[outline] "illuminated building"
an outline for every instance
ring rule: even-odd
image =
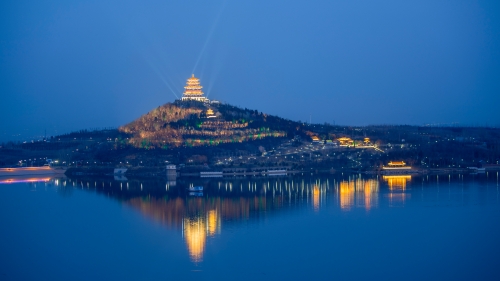
[[[312,136],[311,138],[313,142],[318,143],[321,141],[319,137],[317,136]]]
[[[210,107],[208,110],[207,108],[206,114],[207,118],[215,118],[216,116],[214,112]]]
[[[342,146],[348,146],[346,147],[354,146],[354,141],[350,138],[346,137],[342,137],[337,139],[339,142],[341,147]]]
[[[406,163],[403,161],[390,161],[387,166],[383,166],[382,169],[383,169],[383,173],[388,174],[405,174],[417,172],[413,170],[411,166],[406,166]]]
[[[205,96],[204,98],[204,94],[201,89],[203,88],[200,84],[199,78],[196,78],[193,73],[192,77],[188,78],[186,83],[185,90],[181,99],[181,100],[185,101],[186,100],[194,100],[202,102],[209,102],[209,101]]]
[[[411,167],[405,165],[407,164],[403,161],[390,161],[388,164],[389,167],[392,168],[410,168],[411,170]]]

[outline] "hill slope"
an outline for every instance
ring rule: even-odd
[[[121,132],[131,134],[130,142],[133,146],[143,148],[164,148],[186,146],[216,145],[223,143],[238,143],[272,137],[291,137],[295,134],[302,134],[302,124],[253,110],[240,108],[226,104],[209,104],[193,101],[176,101],[172,103],[168,103],[151,111],[132,122],[119,128]]]

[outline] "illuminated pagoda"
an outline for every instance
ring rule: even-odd
[[[186,83],[185,90],[181,99],[181,100],[185,101],[186,100],[194,100],[202,102],[209,102],[209,101],[205,96],[204,98],[204,94],[202,91],[202,86],[200,85],[199,78],[196,78],[193,73],[192,77],[188,78]]]
[[[208,108],[206,112],[207,119],[208,118],[215,118],[217,117],[214,112],[211,108]]]

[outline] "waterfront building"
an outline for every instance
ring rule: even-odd
[[[383,171],[381,171],[385,174],[408,174],[415,173],[418,171],[414,170],[413,170],[411,166],[407,166],[405,162],[403,161],[390,161],[387,166],[382,166]]]
[[[202,93],[202,88],[203,88],[200,84],[199,78],[196,78],[192,73],[192,77],[188,78],[186,83],[185,90],[181,99],[182,100],[184,101],[189,100],[194,100],[202,102],[209,102],[209,100],[205,97],[203,91]]]
[[[384,167],[387,169],[411,169],[411,167],[410,166],[406,166],[406,163],[403,161],[391,161],[388,163],[388,167]]]

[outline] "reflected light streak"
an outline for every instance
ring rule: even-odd
[[[345,209],[346,210],[350,209],[350,207],[354,205],[354,182],[351,182],[343,181],[341,182],[340,183],[340,203],[341,209]]]
[[[47,178],[14,178],[4,179],[0,180],[0,184],[5,184],[22,183],[43,182],[47,182],[50,181],[51,178],[49,177]]]
[[[185,241],[187,245],[190,257],[193,262],[198,262],[202,260],[203,254],[205,248],[206,240],[206,234],[205,230],[206,226],[205,222],[203,218],[198,217],[193,219],[187,218],[184,219],[184,231],[183,229]]]
[[[213,236],[218,233],[220,232],[220,221],[217,210],[210,210],[208,213],[207,217],[208,225],[208,234],[209,236]]]
[[[404,190],[406,189],[407,181],[411,181],[411,175],[398,175],[388,176],[384,175],[383,178],[384,180],[388,182],[389,188],[391,190],[400,189]]]
[[[405,204],[406,195],[405,190],[406,190],[406,186],[408,181],[411,181],[411,175],[395,175],[389,176],[383,175],[383,179],[388,182],[390,192],[389,197],[390,205],[394,205],[392,204],[398,202]]]
[[[367,211],[371,209],[372,206],[377,205],[378,182],[374,180],[366,180],[364,184],[364,198],[365,208]]]
[[[360,179],[356,179],[358,180],[345,181],[339,182],[340,200],[340,205],[341,209],[345,210],[349,210],[356,203],[357,206],[363,206],[367,211],[378,204],[378,196],[379,188],[378,181],[373,179],[364,180]]]
[[[320,190],[318,186],[316,184],[313,188],[313,207],[315,211],[319,211],[320,192]]]

